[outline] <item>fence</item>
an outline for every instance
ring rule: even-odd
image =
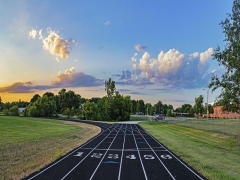
[[[240,120],[234,119],[208,119],[210,120],[204,119],[188,119],[178,118],[176,119],[170,119],[163,121],[166,123],[170,123],[194,128],[199,129],[207,130],[217,132],[223,135],[232,136],[236,137],[237,139],[238,146],[240,146]]]

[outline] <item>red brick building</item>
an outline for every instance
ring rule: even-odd
[[[214,118],[235,118],[233,119],[237,118],[240,118],[240,114],[236,113],[228,112],[229,113],[225,112],[222,112],[222,106],[218,106],[214,107],[214,113],[210,114],[209,113],[209,117]]]

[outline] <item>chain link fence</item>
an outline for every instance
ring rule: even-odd
[[[220,133],[220,134],[228,136],[232,136],[236,137],[238,146],[240,147],[240,120],[238,119],[208,119],[210,120],[204,119],[196,119],[178,118],[174,118],[170,119],[168,118],[163,122],[168,123],[175,124],[188,127],[199,129],[207,130]]]

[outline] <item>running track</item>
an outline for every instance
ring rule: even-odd
[[[127,123],[110,124],[94,122],[89,122],[83,121],[83,122],[99,126],[102,130],[100,134],[96,136],[81,146],[72,151],[65,156],[37,172],[24,179],[35,180],[64,180],[62,179],[81,180],[89,179],[98,180],[102,179],[105,180],[140,180],[145,179],[152,180],[161,179],[165,180],[172,179],[190,180],[199,179],[206,179],[190,167],[145,131],[138,124],[125,124]]]

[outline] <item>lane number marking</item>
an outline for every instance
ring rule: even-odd
[[[92,153],[94,154],[90,156],[93,158],[101,158],[103,154],[99,153]]]
[[[118,159],[118,154],[109,154],[108,157],[110,159]]]
[[[154,159],[156,158],[152,155],[144,155],[144,158],[147,159]]]
[[[136,159],[136,156],[134,155],[129,155],[125,157],[131,159]]]
[[[172,156],[168,155],[161,155],[161,158],[166,159],[172,159]]]
[[[77,152],[77,154],[73,156],[78,156],[82,157],[83,152]]]

